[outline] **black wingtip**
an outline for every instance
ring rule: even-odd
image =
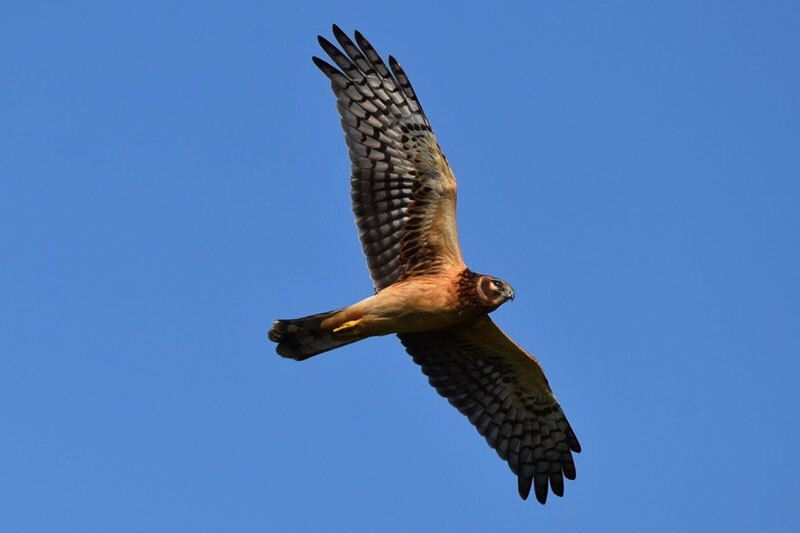
[[[532,479],[528,478],[518,477],[518,488],[519,494],[523,500],[527,500],[531,489],[532,483]]]
[[[571,451],[576,453],[580,453],[582,449],[581,445],[571,427],[568,426],[567,430],[567,438]]]
[[[371,44],[364,36],[360,31],[356,30],[354,32],[354,36],[359,47],[364,51],[370,50],[374,50]]]
[[[570,444],[571,450],[576,453],[581,453],[582,449],[581,445],[573,433],[572,438]]]
[[[328,63],[319,57],[317,56],[312,56],[312,60],[315,65],[321,70],[325,73],[331,68],[332,68]]]
[[[559,497],[563,497],[564,493],[564,484],[563,479],[560,474],[551,477],[550,482],[550,486],[553,493],[554,494]]]
[[[347,34],[337,27],[334,27],[334,35],[336,39],[343,49],[350,56],[350,60],[355,58],[350,55],[353,53],[360,55],[360,52],[356,52],[358,49],[357,45],[352,40]]]
[[[336,56],[340,54],[339,50],[328,40],[322,36],[318,36],[318,43],[323,49],[330,57],[335,59]]]
[[[576,471],[574,463],[570,456],[567,461],[563,462],[562,465],[563,473],[565,478],[571,480],[576,480]]]
[[[334,35],[338,38],[343,35],[346,36],[345,32],[336,24],[334,24],[336,23],[332,24],[332,31]]]
[[[538,473],[534,475],[534,492],[537,500],[540,504],[544,505],[547,500],[549,483],[546,475]]]

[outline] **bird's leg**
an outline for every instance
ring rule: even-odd
[[[332,334],[337,337],[359,336],[356,330],[357,326],[361,323],[362,319],[356,319],[347,321],[332,330]]]

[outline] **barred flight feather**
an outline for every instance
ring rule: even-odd
[[[455,180],[408,78],[396,59],[390,56],[388,68],[373,47],[359,32],[355,32],[356,43],[334,24],[333,33],[342,50],[320,35],[318,41],[336,67],[317,57],[313,61],[331,81],[351,161],[351,197],[362,246],[376,291],[415,275],[435,273],[444,267],[462,262],[453,220],[438,221],[434,215],[443,203],[455,204]],[[445,239],[434,242],[428,238],[437,223],[454,225],[437,232]]]
[[[399,334],[399,338],[434,388],[465,416],[518,477],[518,487],[521,497],[527,498],[532,486],[539,502],[546,503],[549,486],[555,495],[564,496],[563,478],[574,479],[576,474],[572,453],[581,451],[580,445],[560,406],[554,396],[538,363],[506,336],[488,317],[483,316],[468,327],[464,325],[428,332]]]

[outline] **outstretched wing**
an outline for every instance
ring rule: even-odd
[[[335,93],[352,165],[351,190],[352,204],[362,246],[376,291],[414,275],[434,273],[456,264],[463,264],[455,223],[456,185],[454,176],[404,71],[393,57],[389,57],[389,70],[371,45],[359,32],[355,32],[356,44],[334,24],[333,33],[344,53],[320,35],[319,42],[338,68],[315,56],[313,61],[331,81]]]
[[[580,452],[580,445],[551,389],[538,362],[502,332],[487,315],[471,323],[429,332],[399,334],[401,341],[437,391],[470,420],[517,476],[519,493],[526,500],[533,484],[537,500],[544,505],[549,485],[555,495],[562,496],[564,488],[563,478],[574,479],[576,474],[572,452]]]

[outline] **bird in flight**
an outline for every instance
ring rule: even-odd
[[[396,334],[436,391],[466,416],[517,477],[519,495],[526,500],[532,487],[539,502],[545,504],[549,489],[558,496],[563,496],[565,478],[574,480],[576,473],[572,452],[580,452],[580,445],[537,360],[508,337],[488,315],[515,295],[509,284],[493,276],[474,273],[466,266],[461,253],[456,225],[456,179],[404,70],[391,55],[387,66],[370,43],[356,30],[354,41],[334,24],[333,33],[340,49],[320,35],[318,42],[336,66],[314,56],[312,61],[330,79],[351,159],[351,199],[362,246],[376,293],[348,307],[301,318],[275,321],[267,336],[277,344],[277,354],[298,361],[373,336]]]

